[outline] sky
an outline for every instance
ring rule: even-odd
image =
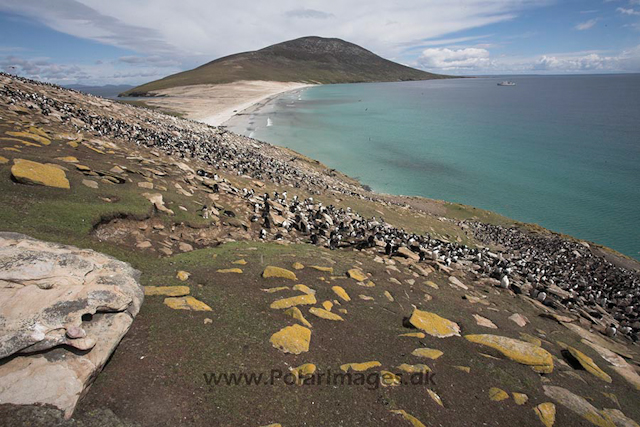
[[[0,0],[0,70],[31,78],[63,84],[139,84],[194,67],[229,54],[258,49],[279,42],[309,35],[341,38],[366,48],[388,59],[431,72],[459,75],[615,73],[640,72],[640,0],[277,0],[263,1],[179,0]]]

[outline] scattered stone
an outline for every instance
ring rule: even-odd
[[[333,286],[332,289],[335,294],[339,297],[346,302],[352,301],[351,300],[351,298],[343,288],[339,286]]]
[[[183,252],[188,252],[193,251],[193,246],[185,242],[180,242],[178,245],[179,250]]]
[[[162,194],[158,193],[143,193],[142,196],[148,199],[154,206],[157,210],[164,213],[168,215],[174,215],[173,210],[166,208],[164,203]]]
[[[159,295],[171,297],[179,297],[188,295],[190,292],[189,286],[144,286],[144,294],[147,296],[154,296]]]
[[[620,356],[609,349],[605,348],[586,339],[583,339],[582,342],[590,346],[602,356],[606,361],[612,365],[612,369],[614,370],[633,386],[634,386],[636,390],[640,390],[640,377],[634,367],[627,362]]]
[[[181,281],[185,281],[188,280],[191,274],[185,271],[180,270],[180,271],[177,272],[176,277],[177,279]]]
[[[295,368],[291,369],[291,371],[296,378],[296,383],[300,386],[303,382],[304,378],[314,374],[317,369],[316,365],[311,363],[306,363],[302,365]]]
[[[373,297],[361,294],[360,293],[359,297],[361,300],[368,301],[373,301],[374,299]]]
[[[414,350],[411,354],[418,357],[427,358],[434,360],[437,359],[443,355],[443,352],[439,350],[435,349],[425,348],[419,348]]]
[[[392,413],[400,415],[406,420],[410,422],[411,423],[413,427],[426,427],[424,424],[415,417],[404,410],[391,410]]]
[[[154,188],[154,184],[152,182],[142,181],[143,182],[138,182],[137,185],[138,187],[151,190]]]
[[[400,377],[389,371],[384,370],[380,370],[380,381],[382,386],[385,387],[392,387],[397,386],[401,384],[401,380]]]
[[[212,324],[213,322],[213,320],[209,318],[205,318],[204,321],[205,326],[207,324]]]
[[[272,293],[278,292],[289,289],[289,287],[283,286],[279,287],[277,287],[271,288],[261,289],[263,292]]]
[[[565,351],[563,351],[563,355],[571,359],[575,362],[579,363],[583,368],[595,376],[601,379],[606,382],[610,383],[612,382],[612,378],[598,367],[594,361],[589,357],[585,354],[573,347],[567,346]]]
[[[0,164],[7,164],[9,161],[10,160],[2,156],[0,156]]]
[[[19,138],[25,138],[30,139],[43,145],[50,145],[51,141],[47,138],[42,136],[33,134],[28,132],[18,132],[10,131],[5,133],[8,135],[13,136]]]
[[[59,157],[54,160],[58,160],[61,161],[68,163],[78,163],[78,159],[76,157],[70,156],[66,156],[68,157]]]
[[[625,416],[620,410],[616,409],[601,409],[601,414],[606,418],[614,423],[616,427],[640,427],[640,425],[633,420]]]
[[[382,366],[379,361],[368,361],[370,362],[350,363],[344,364],[339,367],[344,372],[354,371],[357,372],[362,372],[373,368]]]
[[[208,305],[201,301],[200,301],[193,297],[189,296],[183,297],[170,297],[164,299],[164,304],[173,309],[179,310],[200,311],[213,311]]]
[[[391,293],[390,292],[385,290],[384,293],[385,297],[391,302],[394,302],[394,299]]]
[[[304,265],[299,262],[295,262],[292,264],[292,268],[296,270],[299,270],[304,269]]]
[[[275,348],[285,353],[298,354],[309,351],[311,335],[311,329],[295,324],[297,325],[288,326],[273,334],[270,341]]]
[[[508,399],[509,397],[508,393],[501,389],[496,387],[492,387],[489,391],[489,398],[493,401],[502,401]]]
[[[545,394],[578,415],[590,422],[600,427],[616,427],[615,424],[604,416],[593,406],[589,402],[583,398],[574,394],[568,390],[557,386],[543,386]]]
[[[541,339],[532,335],[525,333],[520,332],[519,334],[522,340],[523,340],[539,347],[542,347],[542,343]]]
[[[519,326],[522,327],[526,326],[529,321],[526,317],[518,313],[515,313],[509,317],[509,320],[513,321],[515,323]]]
[[[87,187],[94,189],[98,189],[99,188],[99,184],[95,181],[84,179],[82,180],[82,184],[86,186]]]
[[[303,284],[298,284],[294,286],[293,287],[292,289],[297,291],[302,292],[309,295],[315,295],[316,293],[316,291]]]
[[[322,304],[323,308],[328,311],[332,311],[331,310],[333,307],[333,303],[330,301],[324,301]]]
[[[70,189],[70,185],[67,179],[64,171],[56,167],[22,159],[15,159],[11,171],[12,177],[19,183],[30,185],[39,185],[64,189]]]
[[[449,278],[449,282],[456,287],[460,288],[464,290],[468,290],[470,288],[464,284],[456,277],[454,276],[450,276]]]
[[[529,399],[527,395],[523,393],[514,392],[512,393],[514,401],[518,405],[524,405],[528,400]]]
[[[553,370],[553,357],[549,352],[542,348],[527,342],[501,336],[486,334],[480,334],[478,335],[466,335],[465,338],[469,341],[494,348],[510,359],[522,364],[531,366],[537,373],[551,373]]]
[[[316,304],[317,301],[314,295],[305,294],[292,297],[282,299],[274,301],[270,306],[270,308],[275,309],[286,309],[294,306],[301,305],[311,305]]]
[[[426,281],[425,284],[426,285],[434,289],[438,290],[439,288],[439,286],[435,283],[432,281]]]
[[[247,261],[243,259],[242,259],[232,262],[232,264],[237,265],[246,265],[247,263]]]
[[[404,372],[411,373],[409,374],[420,373],[425,374],[431,371],[431,370],[427,365],[421,364],[409,365],[411,364],[402,363],[404,364],[399,365],[398,368],[399,369]]]
[[[482,316],[475,314],[473,314],[473,316],[479,326],[481,326],[494,329],[498,329],[498,327],[490,320]]]
[[[316,266],[315,265],[310,267],[313,268],[313,269],[324,272],[329,272],[327,273],[333,274],[333,267],[330,267]]]
[[[535,413],[537,414],[541,422],[547,427],[552,427],[555,422],[556,408],[554,404],[549,402],[545,402],[547,403],[542,403],[538,405],[534,408]]]
[[[454,336],[460,336],[460,328],[457,323],[453,322],[434,313],[420,310],[415,308],[408,322],[415,327],[422,330],[428,334],[435,337],[442,338]]]
[[[403,337],[409,337],[423,339],[426,337],[426,334],[425,334],[421,332],[414,332],[412,333],[407,333],[401,334],[398,336]]]
[[[263,272],[262,275],[263,278],[280,278],[297,281],[298,280],[295,274],[291,271],[283,268],[272,266],[267,266]]]
[[[443,401],[442,400],[438,394],[434,391],[430,389],[427,389],[427,391],[429,395],[439,406],[444,407]]]
[[[361,270],[354,268],[347,271],[347,277],[348,277],[360,282],[365,282],[363,281],[367,280],[367,277]]]
[[[216,270],[217,273],[226,274],[243,274],[243,270],[239,268],[230,268],[226,269],[220,269]]]
[[[309,309],[310,313],[318,317],[328,320],[339,321],[343,321],[344,319],[340,316],[336,314],[326,310],[322,308],[313,307]]]
[[[288,309],[284,312],[284,313],[292,317],[297,320],[305,326],[309,328],[313,327],[312,326],[306,319],[298,307],[292,307]]]
[[[470,367],[464,366],[454,365],[453,368],[454,368],[461,371],[468,373],[470,373],[471,369]]]

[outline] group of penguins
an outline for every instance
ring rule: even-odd
[[[367,219],[349,209],[326,206],[310,197],[299,201],[297,195],[289,199],[286,192],[256,196],[255,191],[244,189],[241,193],[253,206],[252,222],[261,222],[260,238],[284,239],[292,231],[306,237],[310,243],[325,246],[331,249],[346,248],[362,249],[382,245],[389,256],[395,255],[402,246],[418,254],[420,261],[431,260],[447,266],[460,261],[479,274],[497,279],[503,288],[518,282],[531,284],[531,296],[546,305],[561,305],[569,309],[599,305],[610,313],[617,322],[607,327],[607,334],[614,336],[619,332],[634,340],[640,339],[640,273],[613,264],[587,246],[557,236],[528,233],[516,228],[509,228],[476,222],[463,221],[459,224],[470,230],[475,237],[486,244],[497,244],[506,249],[501,253],[494,253],[485,248],[477,249],[423,235],[408,233],[385,222],[383,218]],[[215,170],[226,170],[230,172],[297,188],[303,187],[313,194],[329,191],[376,201],[375,194],[360,191],[349,184],[322,173],[297,167],[290,162],[260,153],[269,145],[195,122],[171,117],[148,111],[120,118],[97,114],[77,103],[60,101],[53,96],[75,92],[52,85],[0,73],[0,77],[8,78],[30,85],[55,89],[50,96],[33,91],[29,92],[6,84],[0,87],[0,95],[7,104],[18,104],[40,110],[44,116],[54,113],[80,131],[121,139],[138,145],[161,150],[179,159],[199,159]],[[561,297],[548,290],[554,284],[571,295]],[[285,219],[276,225],[272,213]]]

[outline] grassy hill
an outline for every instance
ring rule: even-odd
[[[191,70],[175,74],[134,88],[124,92],[122,96],[145,96],[150,92],[175,87],[202,84],[219,84],[245,80],[257,80],[291,82],[303,82],[324,84],[341,83],[401,81],[424,80],[449,77],[419,70],[387,60],[357,45],[336,38],[304,37],[277,44],[255,51],[241,53],[220,58]]]

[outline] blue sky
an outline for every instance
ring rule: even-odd
[[[241,2],[190,0],[109,0],[0,0],[0,69],[28,77],[65,84],[139,84],[202,64],[218,57],[242,51],[258,49],[274,43],[307,35],[338,37],[361,45],[384,57],[433,72],[467,75],[523,73],[545,74],[640,72],[640,0],[299,0],[245,1]]]

